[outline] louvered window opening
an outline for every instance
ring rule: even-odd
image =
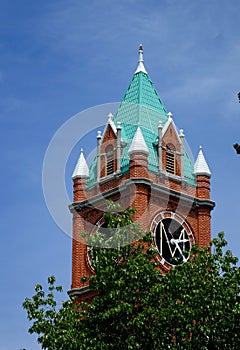
[[[174,154],[170,152],[166,152],[166,170],[168,173],[175,174],[175,156]]]
[[[113,155],[109,155],[107,158],[106,172],[106,176],[107,175],[113,174],[114,170],[114,162]]]

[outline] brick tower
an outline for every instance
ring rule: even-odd
[[[142,47],[140,45],[138,65],[131,82],[115,115],[109,114],[103,135],[99,130],[97,137],[97,153],[89,169],[82,151],[72,177],[73,181],[74,197],[70,209],[73,215],[72,256],[72,281],[70,295],[76,295],[81,300],[90,300],[92,296],[88,286],[80,281],[81,277],[93,274],[87,246],[79,233],[85,231],[89,234],[93,234],[103,223],[103,214],[106,209],[106,200],[110,199],[119,202],[123,208],[136,207],[136,212],[134,220],[139,222],[141,228],[152,231],[153,241],[159,252],[158,259],[163,273],[167,272],[173,265],[187,261],[191,251],[191,247],[194,242],[203,247],[210,243],[210,214],[215,204],[210,198],[210,180],[211,174],[201,147],[196,162],[191,158],[190,151],[185,141],[183,130],[178,130],[174,122],[172,114],[166,110],[154,87],[144,66]]]

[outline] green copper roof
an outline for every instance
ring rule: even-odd
[[[139,124],[149,151],[148,162],[149,171],[158,172],[158,162],[156,150],[153,145],[157,138],[159,120],[164,125],[168,119],[167,112],[154,87],[147,73],[140,71],[141,72],[135,73],[122,101],[114,118],[114,123],[121,122],[122,130],[122,137],[127,144],[123,152],[121,164],[123,174],[129,170],[129,161],[128,150],[137,128]]]
[[[194,164],[189,154],[185,148],[184,155],[184,177],[187,183],[193,186],[196,186],[196,182],[194,174]]]
[[[97,156],[95,156],[93,160],[89,169],[89,178],[87,182],[86,188],[88,189],[92,187],[96,183],[97,177]]]
[[[166,124],[168,117],[167,111],[157,93],[150,78],[145,69],[143,63],[142,52],[140,52],[139,66],[135,73],[113,120],[116,126],[118,122],[121,122],[122,132],[122,139],[125,145],[123,151],[121,162],[121,174],[125,173],[129,171],[129,159],[128,150],[139,125],[149,151],[148,162],[148,168],[150,172],[158,173],[158,159],[156,147],[155,147],[158,135],[158,129],[159,121],[161,121],[163,127]],[[184,163],[184,176],[187,183],[194,186],[196,185],[194,173],[194,165],[187,148],[185,146]],[[90,167],[89,176],[88,187],[91,187],[96,181],[96,158]]]
[[[128,124],[137,125],[139,124],[143,127],[148,129],[151,131],[156,133],[159,122],[161,119],[163,126],[168,119],[167,112],[154,87],[148,75],[148,74],[141,72],[134,74],[133,78],[127,90],[115,116],[114,121],[116,124],[119,120],[121,123]]]

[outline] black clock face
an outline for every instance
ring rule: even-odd
[[[189,257],[191,246],[189,235],[184,227],[177,221],[171,218],[163,218],[157,225],[155,231],[155,242],[158,250],[163,260],[172,265],[180,264],[187,261]]]

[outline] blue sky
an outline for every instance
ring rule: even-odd
[[[212,174],[212,199],[217,202],[212,219],[212,236],[223,230],[234,254],[240,257],[239,222],[239,183],[240,157],[235,154],[231,144],[240,141],[240,105],[237,100],[237,93],[240,89],[239,65],[240,59],[239,15],[240,5],[239,0],[202,0],[198,1],[180,0],[136,0],[109,1],[55,0],[36,2],[25,0],[0,0],[0,52],[1,188],[1,237],[0,274],[1,278],[0,299],[0,350],[9,350],[25,348],[29,350],[40,349],[34,337],[26,332],[29,325],[21,305],[25,297],[33,295],[33,288],[36,283],[44,284],[48,276],[54,274],[67,292],[70,286],[71,264],[71,240],[54,222],[45,203],[42,188],[42,169],[45,152],[55,132],[73,115],[90,107],[121,100],[137,66],[138,47],[141,42],[144,48],[145,66],[157,90],[167,109],[172,112],[177,126],[183,128],[195,159],[201,144]],[[78,152],[75,148],[67,164],[66,173],[66,186],[69,193],[71,186],[71,175]],[[83,140],[86,150],[90,146]],[[71,219],[66,206],[66,216]]]

